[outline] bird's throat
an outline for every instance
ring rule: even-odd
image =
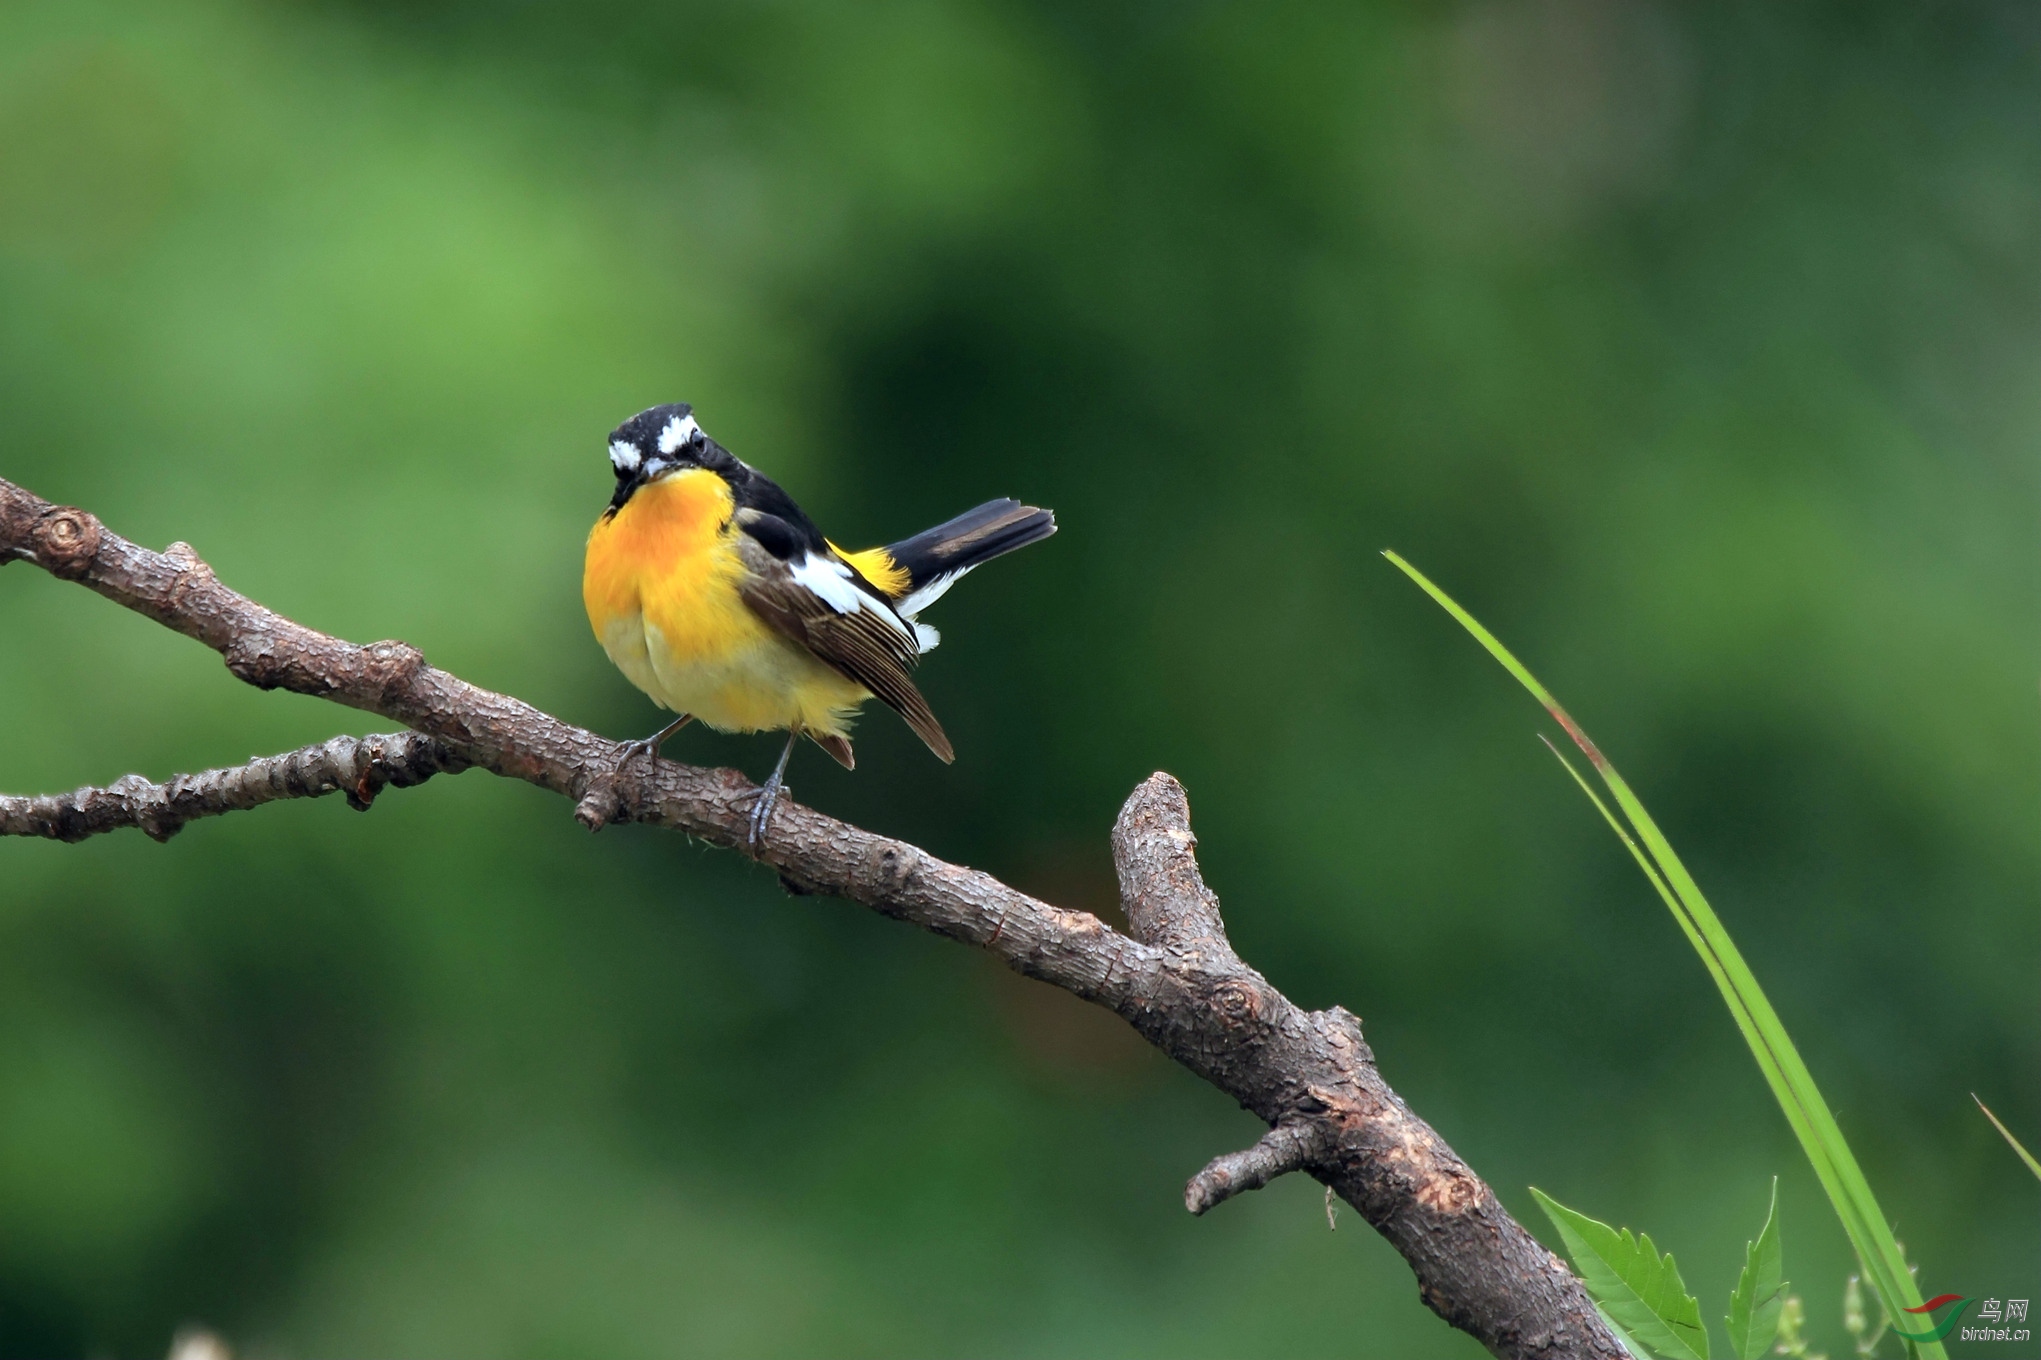
[[[657,593],[677,575],[699,583],[715,558],[722,556],[720,540],[735,506],[730,489],[724,479],[705,469],[686,469],[664,477],[639,489],[621,509],[600,519],[590,534],[584,570],[584,602],[599,637],[609,619],[639,614],[645,593]]]

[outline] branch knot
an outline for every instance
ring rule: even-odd
[[[272,638],[266,629],[251,629],[234,637],[222,651],[223,658],[230,672],[246,683],[263,690],[271,690],[284,686],[288,663],[277,655]]]
[[[898,892],[906,886],[919,864],[920,855],[914,848],[892,840],[882,840],[871,851],[873,865],[891,891]]]
[[[574,810],[574,818],[591,833],[598,832],[605,826],[621,819],[624,811],[620,774],[617,765],[613,763],[588,777]]]
[[[101,542],[102,530],[95,516],[77,508],[60,506],[51,508],[39,516],[31,531],[32,550],[36,560],[54,575],[67,580],[78,580],[88,572]]]
[[[367,679],[376,688],[381,699],[386,703],[414,683],[426,668],[423,652],[410,644],[395,640],[386,640],[372,644],[364,649]]]
[[[167,601],[168,607],[173,611],[185,609],[193,592],[216,583],[217,577],[210,567],[196,552],[190,544],[180,540],[169,545],[164,552],[164,557],[177,566],[177,576],[170,588]]]
[[[1229,978],[1213,989],[1211,1000],[1221,1020],[1227,1027],[1237,1030],[1245,1028],[1262,1019],[1263,1001],[1258,989],[1243,979]]]

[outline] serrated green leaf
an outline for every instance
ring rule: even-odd
[[[1761,1360],[1776,1338],[1786,1285],[1782,1277],[1782,1251],[1777,1212],[1777,1180],[1774,1176],[1767,1218],[1756,1241],[1747,1245],[1746,1260],[1731,1297],[1727,1323],[1731,1346],[1739,1360]]]
[[[1709,1345],[1697,1299],[1687,1294],[1672,1255],[1659,1256],[1648,1235],[1634,1236],[1627,1228],[1620,1231],[1570,1209],[1533,1187],[1531,1191],[1559,1231],[1586,1288],[1613,1320],[1633,1339],[1668,1360],[1708,1360]]]

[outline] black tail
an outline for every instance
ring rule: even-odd
[[[1052,535],[1057,530],[1052,512],[1007,499],[994,500],[886,548],[894,563],[908,574],[909,585],[900,602],[901,612],[910,617],[942,594],[955,579],[977,565]]]

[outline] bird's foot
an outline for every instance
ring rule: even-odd
[[[783,777],[793,750],[803,731],[799,725],[790,726],[787,742],[772,773],[761,789],[752,810],[747,841],[749,854],[754,860],[758,859],[764,835],[783,787]]]
[[[673,722],[649,737],[627,741],[620,744],[617,765],[618,770],[641,756],[651,755],[655,766],[662,743],[692,720],[692,715],[683,714]]]
[[[782,776],[776,771],[760,790],[755,801],[750,815],[747,842],[748,851],[752,858],[758,858],[765,833],[778,800],[784,788]]]

